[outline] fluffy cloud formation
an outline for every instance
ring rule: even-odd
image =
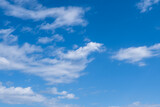
[[[32,1],[28,0],[24,3],[24,1],[13,0],[16,2],[14,3],[10,3],[9,1],[5,0],[0,0],[0,7],[4,10],[6,15],[11,16],[12,16],[23,19],[28,19],[39,20],[43,20],[47,18],[51,18],[55,20],[54,21],[53,23],[46,23],[41,25],[41,29],[51,29],[53,30],[57,28],[65,26],[69,26],[82,25],[82,26],[86,25],[86,21],[83,18],[84,14],[86,10],[82,8],[78,7],[65,7],[51,8],[47,8],[38,3],[34,0],[35,2],[32,3]],[[25,8],[23,4],[25,4],[25,6],[28,2],[28,5],[31,5],[35,4],[36,5],[32,7],[36,7],[38,8],[30,9]],[[31,6],[27,6],[29,7]]]
[[[31,87],[25,87],[27,88],[19,87],[9,87],[3,86],[1,82],[0,83],[0,102],[6,103],[9,104],[29,104],[38,103],[44,106],[45,107],[77,107],[79,106],[68,104],[63,104],[59,103],[59,99],[55,98],[56,97],[50,98],[48,98],[44,96],[33,91]]]
[[[3,103],[14,104],[23,104],[34,103],[38,103],[42,102],[46,100],[46,98],[39,94],[34,93],[31,88],[31,87],[24,88],[20,87],[10,87],[8,88],[4,86],[0,83],[0,101],[5,102]]]
[[[0,50],[4,50],[0,52],[0,70],[16,70],[27,73],[33,74],[41,77],[45,80],[52,84],[59,83],[68,83],[81,76],[81,72],[80,71],[84,70],[89,62],[92,61],[87,57],[93,52],[100,51],[103,44],[92,42],[87,43],[87,45],[75,50],[69,50],[65,52],[62,50],[58,48],[49,49],[49,54],[46,50],[46,49],[39,46],[28,44],[30,43],[25,43],[24,45],[20,46],[16,44],[12,45],[6,44],[2,42],[1,44],[0,42]],[[9,37],[12,34],[8,34]]]
[[[156,44],[154,45],[149,47],[145,46],[139,47],[132,47],[124,49],[120,49],[114,56],[111,57],[113,58],[120,61],[127,61],[129,63],[138,63],[140,67],[141,66],[144,66],[145,64],[143,61],[143,59],[154,57],[159,55],[160,49],[160,44]]]
[[[158,4],[160,1],[160,0],[141,0],[138,4],[137,2],[137,6],[141,11],[143,13],[147,11],[152,9],[152,7],[154,4]]]

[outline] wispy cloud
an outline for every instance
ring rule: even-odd
[[[58,42],[63,41],[64,41],[64,40],[63,36],[62,36],[58,34],[57,34],[55,35],[54,35],[50,37],[41,37],[38,39],[38,43],[40,43],[45,44],[50,43],[54,41]]]
[[[120,61],[125,61],[129,63],[138,63],[140,67],[141,66],[144,66],[145,64],[143,61],[143,59],[154,57],[159,55],[160,49],[160,44],[156,44],[154,45],[149,47],[145,46],[137,47],[133,47],[122,49],[121,49],[117,52],[116,53],[116,54],[112,56],[112,58]]]
[[[53,30],[60,27],[66,26],[85,25],[86,25],[86,21],[83,18],[84,14],[86,10],[80,7],[65,7],[51,8],[47,8],[39,4],[35,4],[39,6],[35,6],[40,8],[35,9],[28,9],[26,8],[22,5],[17,5],[19,4],[23,4],[23,2],[18,2],[18,4],[12,4],[6,0],[0,0],[0,7],[4,9],[6,15],[11,16],[12,16],[23,19],[28,19],[39,20],[43,20],[48,17],[54,19],[53,23],[46,23],[41,25],[41,29],[49,29]],[[32,6],[32,2],[28,2],[31,4]]]
[[[17,41],[18,39],[18,37],[14,35],[10,34],[15,30],[13,29],[0,29],[0,39],[4,40],[3,41],[3,43],[8,43],[9,44]]]
[[[89,54],[95,51],[99,51],[103,50],[99,48],[102,47],[102,44],[97,43],[93,42],[89,42],[85,47],[81,47],[76,50],[71,51],[73,50],[66,52],[68,53],[63,54],[65,53],[61,53],[61,57],[68,59],[72,59],[75,60],[80,59],[87,58]]]
[[[32,30],[32,28],[30,27],[23,27],[22,30],[24,32],[31,32]]]
[[[138,4],[137,2],[137,6],[141,11],[143,13],[152,9],[152,6],[159,3],[160,1],[160,0],[141,0]]]
[[[67,91],[63,91],[59,92],[57,88],[55,87],[48,89],[47,93],[50,94],[54,95],[58,95],[58,99],[76,99],[75,95],[72,93],[68,93]]]
[[[86,67],[87,65],[91,60],[87,57],[92,53],[98,51],[100,51],[102,47],[102,44],[94,42],[90,42],[86,44],[87,45],[74,50],[66,50],[66,52],[63,51],[58,48],[50,49],[49,53],[45,52],[46,49],[39,46],[28,44],[30,43],[25,43],[24,45],[20,46],[18,44],[10,45],[2,43],[0,43],[0,50],[4,50],[0,52],[0,69],[3,70],[16,70],[27,73],[33,74],[41,77],[52,84],[57,83],[68,83],[81,76],[81,72],[79,71],[83,71]],[[57,54],[50,54],[54,52]]]

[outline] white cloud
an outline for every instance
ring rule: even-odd
[[[160,49],[160,44],[156,44],[154,45],[149,47],[145,46],[139,47],[132,47],[124,49],[120,49],[114,56],[111,57],[117,60],[124,61],[126,61],[130,63],[138,63],[140,67],[141,66],[144,66],[145,64],[143,61],[143,59],[154,57],[159,55]]]
[[[45,37],[41,37],[38,39],[38,43],[46,44],[52,42],[53,40],[53,38]]]
[[[78,106],[70,104],[66,104],[60,103],[60,100],[56,98],[52,97],[54,98],[48,98],[44,96],[33,91],[31,87],[25,87],[27,88],[19,87],[9,87],[3,86],[1,82],[0,83],[0,102],[6,103],[9,104],[29,104],[38,103],[44,106],[45,107],[78,107]]]
[[[64,40],[63,36],[62,36],[58,34],[55,35],[51,37],[41,37],[38,39],[38,43],[46,44],[51,42],[54,41],[58,42],[63,41],[64,41]]]
[[[48,93],[55,95],[58,95],[58,98],[61,99],[76,99],[75,95],[73,93],[69,93],[66,91],[58,92],[57,88],[54,87],[50,89],[49,88]]]
[[[23,104],[34,103],[38,103],[42,102],[46,100],[46,98],[41,95],[37,94],[32,91],[31,87],[24,88],[20,87],[10,87],[8,88],[4,86],[0,83],[0,101],[5,103],[12,104]]]
[[[152,7],[154,4],[158,4],[160,1],[160,0],[141,0],[138,4],[137,2],[137,6],[141,11],[143,13],[147,11],[152,9]]]
[[[62,99],[75,99],[76,98],[74,94],[65,94],[67,95],[60,96],[57,98]]]
[[[51,49],[46,51],[46,49],[39,46],[33,45],[26,43],[24,45],[20,46],[18,44],[10,45],[6,44],[2,43],[0,43],[0,50],[4,50],[0,52],[0,70],[16,70],[27,73],[34,74],[34,75],[42,77],[43,79],[47,81],[51,84],[58,83],[67,83],[71,82],[75,79],[80,77],[82,75],[80,71],[83,71],[86,67],[89,62],[90,62],[90,57],[88,60],[88,56],[92,53],[100,50],[102,46],[103,45],[95,42],[91,42],[86,45],[75,50],[70,50],[65,52],[56,48]]]
[[[15,30],[13,29],[1,29],[0,32],[0,39],[3,39],[4,44],[5,43],[9,43],[7,44],[11,43],[16,42],[18,38],[17,36],[10,34]]]
[[[80,47],[79,49],[72,51],[68,51],[68,53],[66,54],[62,54],[61,56],[67,59],[74,59],[74,60],[78,59],[85,58],[92,52],[96,51],[100,51],[100,47],[102,47],[102,44],[93,42],[89,42],[85,47]]]
[[[2,57],[0,57],[0,64],[4,65],[2,64],[6,65],[10,63],[9,62],[6,58]]]
[[[12,29],[1,29],[0,31],[0,35],[7,35],[11,34],[14,30]]]
[[[27,32],[31,32],[32,30],[32,28],[30,27],[23,27],[22,29],[23,33],[24,31]]]
[[[58,34],[57,34],[53,36],[53,40],[60,42],[58,41],[64,41],[64,40],[63,36],[62,36]]]
[[[10,0],[14,3],[13,4],[24,7],[30,9],[39,9],[44,7],[40,4],[39,4],[37,0]]]
[[[83,8],[75,7],[71,7],[67,8],[62,8],[62,10],[58,13],[60,13],[59,17],[56,18],[55,22],[54,22],[50,24],[46,24],[41,26],[42,29],[53,29],[65,26],[71,26],[80,25],[85,26],[87,24],[85,20],[82,18],[84,14],[85,10],[81,9]]]
[[[56,20],[52,23],[48,23],[44,24],[41,25],[41,29],[49,29],[53,30],[60,27],[66,26],[85,25],[86,25],[86,22],[83,18],[84,14],[86,10],[82,8],[78,7],[66,7],[48,8],[41,6],[38,5],[40,4],[35,4],[40,8],[36,9],[27,9],[22,6],[23,5],[12,4],[6,0],[0,0],[0,7],[4,9],[6,15],[24,19],[42,20],[48,17],[53,19]],[[32,4],[32,1],[30,1],[29,4]]]

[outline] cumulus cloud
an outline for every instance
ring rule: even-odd
[[[48,98],[44,96],[33,91],[31,87],[25,87],[27,88],[19,87],[7,87],[3,85],[2,84],[0,81],[0,102],[6,103],[9,104],[29,104],[38,103],[44,106],[45,107],[78,107],[77,105],[67,104],[60,103],[59,99],[55,98],[56,97],[51,98]]]
[[[156,44],[154,45],[149,47],[145,46],[137,47],[133,47],[122,49],[121,49],[117,52],[116,53],[116,54],[111,57],[113,58],[120,61],[126,61],[130,63],[137,63],[141,66],[144,66],[145,64],[143,61],[143,59],[154,57],[159,55],[160,49],[160,44]]]
[[[40,8],[32,9],[28,9],[21,5],[19,4],[25,4],[20,0],[20,1],[18,0],[15,4],[8,2],[10,1],[4,0],[0,0],[0,7],[4,10],[6,15],[11,16],[12,16],[23,19],[28,19],[39,20],[43,20],[47,18],[51,18],[54,19],[53,23],[46,23],[41,25],[41,29],[51,29],[53,30],[60,27],[66,26],[85,25],[86,25],[86,21],[83,18],[84,14],[86,10],[80,7],[63,7],[51,8],[47,8],[39,4],[35,3],[37,5],[33,7],[38,7]],[[32,4],[30,5],[35,4],[31,1],[27,0],[27,3]]]
[[[34,103],[38,103],[42,102],[46,100],[46,98],[41,95],[34,92],[33,91],[31,88],[31,87],[24,88],[20,87],[10,87],[8,88],[2,85],[2,83],[0,83],[0,101],[5,103],[12,104],[23,104]]]
[[[143,13],[147,11],[152,9],[152,7],[154,4],[158,4],[160,1],[160,0],[141,0],[138,4],[137,2],[137,6],[141,11]]]
[[[94,42],[90,42],[85,46],[79,48],[75,50],[68,50],[64,51],[57,48],[51,49],[49,53],[45,52],[46,49],[39,46],[28,44],[30,43],[25,43],[24,45],[20,46],[18,44],[10,45],[2,43],[0,43],[0,50],[4,50],[0,52],[0,70],[16,70],[27,73],[33,74],[41,77],[45,80],[47,81],[51,84],[60,83],[69,83],[73,81],[74,79],[78,78],[82,75],[80,71],[82,71],[86,68],[87,64],[91,61],[88,57],[91,53],[98,51],[100,51],[102,47],[102,44]],[[51,53],[55,52],[54,51],[56,52],[52,55]]]

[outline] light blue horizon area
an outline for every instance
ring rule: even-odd
[[[127,49],[129,48],[146,46],[148,48],[159,43],[160,43],[160,4],[158,3],[151,5],[152,9],[142,13],[140,9],[135,5],[146,0],[122,0],[124,1],[116,0],[46,0],[35,0],[47,8],[64,7],[72,6],[75,7],[80,7],[84,9],[89,9],[83,14],[83,19],[89,23],[85,26],[78,25],[68,26],[64,26],[57,28],[54,30],[43,30],[38,27],[44,23],[50,23],[56,20],[51,18],[42,19],[37,21],[32,19],[24,19],[5,14],[6,10],[0,7],[0,29],[14,29],[12,34],[18,37],[17,43],[13,43],[13,45],[23,46],[26,42],[33,45],[39,46],[44,49],[49,46],[53,46],[54,49],[64,48],[64,54],[71,50],[75,50],[84,47],[91,42],[103,44],[101,52],[94,51],[86,57],[93,60],[85,65],[85,69],[80,70],[77,78],[73,79],[72,82],[66,83],[59,83],[51,84],[42,77],[25,71],[14,69],[6,70],[8,69],[1,69],[2,66],[0,61],[0,81],[5,88],[16,87],[24,88],[31,87],[32,91],[41,95],[48,99],[56,98],[58,104],[65,104],[62,106],[57,105],[49,106],[43,101],[39,103],[35,102],[20,104],[8,104],[7,99],[10,94],[9,94],[2,98],[2,91],[0,86],[0,107],[73,107],[144,107],[160,107],[160,65],[160,54],[159,56],[160,49],[155,49],[157,53],[149,56],[138,61],[133,62],[129,59],[120,60],[112,57],[117,54],[120,49]],[[56,34],[62,35],[65,41],[58,42],[54,41],[47,44],[42,44],[37,42],[40,37],[51,37]],[[61,94],[55,94],[46,91],[54,87],[57,87],[58,92],[66,91],[75,95],[75,98],[71,99],[63,98],[65,99],[58,99],[59,96],[64,96]],[[49,57],[50,48],[47,48],[41,57],[55,58],[57,56]],[[22,27],[28,27],[32,29],[32,31],[23,31]],[[146,64],[145,66],[139,66],[140,61]],[[74,32],[67,31],[66,28],[72,28]],[[65,59],[65,61],[70,61],[74,62],[75,59]],[[1,0],[10,2],[16,0]],[[33,1],[28,0],[31,6],[32,2]],[[73,49],[73,45],[79,46]],[[81,64],[81,62],[75,62],[77,64]],[[88,41],[84,41],[87,37]],[[65,105],[70,104],[72,105],[65,106]],[[56,56],[56,53],[52,54]],[[57,72],[61,72],[58,69]],[[136,101],[138,104],[134,104]],[[9,44],[8,46],[13,46]],[[0,42],[1,45],[2,40]],[[61,60],[60,56],[59,60]],[[0,56],[1,58],[1,51]]]

